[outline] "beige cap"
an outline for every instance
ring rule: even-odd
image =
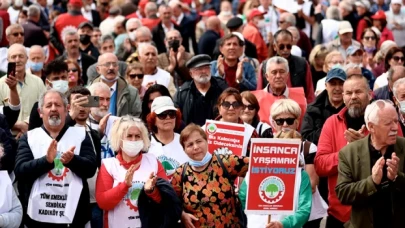
[[[339,27],[338,31],[340,35],[343,34],[351,32],[353,32],[353,29],[351,25],[348,21],[342,21],[339,23]]]

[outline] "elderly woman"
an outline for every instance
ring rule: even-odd
[[[65,62],[67,63],[68,67],[68,81],[69,89],[79,85],[83,85],[83,82],[80,75],[81,75],[81,69],[77,62],[70,60],[66,60]]]
[[[154,99],[151,108],[152,108],[151,112],[147,117],[147,124],[151,132],[151,146],[148,153],[154,154],[164,167],[166,174],[170,179],[177,168],[182,164],[189,160],[182,147],[179,140],[181,136],[173,131],[180,128],[181,122],[181,114],[180,110],[176,109],[171,98],[167,96],[162,96]]]
[[[300,176],[301,181],[299,189],[296,193],[295,199],[299,200],[294,215],[284,217],[272,216],[272,221],[276,220],[266,226],[271,227],[274,223],[283,224],[282,228],[297,227],[301,227],[309,221],[309,227],[317,227],[312,225],[315,223],[319,226],[320,221],[326,214],[326,210],[327,206],[320,196],[317,187],[318,181],[318,177],[315,172],[313,162],[317,148],[313,143],[307,141],[303,141],[301,146],[302,150],[300,156],[300,168],[306,171],[296,173]],[[296,130],[298,129],[301,110],[298,104],[294,101],[290,99],[279,99],[271,107],[271,120],[276,138],[297,138],[301,139],[301,135]],[[249,227],[265,227],[267,222],[267,216],[257,215],[249,215],[248,218]],[[242,183],[239,194],[243,205],[244,204],[246,195],[246,183]],[[248,182],[248,177],[244,180]],[[310,201],[315,198],[317,200]]]
[[[260,109],[259,103],[255,95],[253,95],[250,91],[246,91],[241,93],[243,105],[244,108],[240,117],[245,123],[249,124],[253,127],[254,127],[260,138],[273,138],[273,131],[271,127],[271,126],[264,122],[261,122],[258,113]]]
[[[343,68],[344,63],[344,59],[342,55],[339,51],[333,51],[326,55],[324,62],[323,69],[325,73],[328,73],[330,69],[337,67],[339,67]],[[316,87],[315,94],[318,95],[323,91],[325,90],[326,79],[326,75],[324,78],[318,80]]]
[[[189,158],[189,161],[178,168],[174,174],[171,182],[178,196],[183,203],[182,223],[186,227],[245,227],[246,217],[243,216],[237,196],[235,194],[233,186],[234,180],[239,177],[244,177],[248,169],[249,161],[249,157],[239,157],[235,155],[212,155],[208,149],[207,137],[204,131],[201,127],[194,124],[189,124],[181,133],[180,138],[180,142]]]
[[[166,194],[171,189],[157,184],[157,178],[164,183],[167,178],[162,165],[152,154],[146,153],[150,145],[150,141],[148,136],[148,132],[143,122],[136,118],[129,116],[124,116],[115,122],[112,129],[115,134],[113,134],[110,141],[112,149],[119,154],[115,157],[103,159],[97,179],[96,188],[96,199],[99,207],[105,211],[104,223],[108,228],[137,227],[146,226],[145,221],[149,219],[144,217],[146,208],[150,208],[148,204],[141,205],[140,202],[142,198],[148,198],[147,201],[157,204],[168,199]],[[164,208],[169,211],[162,213],[169,213],[173,208]],[[157,216],[162,216],[156,210]],[[172,204],[174,209],[176,204]],[[174,217],[174,220],[179,219]]]
[[[242,98],[238,90],[234,88],[227,88],[221,94],[218,99],[217,107],[219,111],[219,116],[214,120],[220,121],[237,124],[243,124],[245,127],[243,147],[243,151],[242,152],[244,156],[249,156],[250,152],[250,139],[259,137],[254,127],[253,128],[250,124],[244,123],[240,116],[243,110],[244,105],[243,104]],[[203,129],[207,128],[204,124]]]
[[[139,93],[141,101],[142,100],[147,89],[145,86],[142,86],[143,78],[144,76],[143,65],[137,62],[131,63],[133,64],[128,65],[125,76],[125,78],[128,84],[132,85],[133,87],[137,88],[137,89]]]

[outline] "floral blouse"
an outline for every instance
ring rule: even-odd
[[[231,183],[223,177],[223,171],[218,161],[216,156],[213,155],[212,160],[205,170],[198,172],[193,170],[191,166],[187,166],[185,173],[186,182],[182,182],[182,175],[184,164],[177,168],[172,180],[172,184],[177,194],[183,202],[183,208],[185,212],[194,215],[199,221],[193,221],[194,227],[239,227],[238,220],[235,208],[235,196],[232,192]],[[244,177],[248,169],[249,161],[249,157],[239,157],[235,155],[219,155],[229,174],[230,178],[234,180],[238,177]]]

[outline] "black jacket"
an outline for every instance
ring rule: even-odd
[[[194,51],[194,55],[200,54],[198,51],[198,46],[196,40],[196,32],[195,34],[196,26],[196,21],[192,18],[194,17],[185,14],[179,26],[179,30],[181,34],[182,38],[182,45],[184,46],[185,50],[185,51],[190,53],[191,48],[189,44],[189,40],[191,39],[192,43],[192,47]]]
[[[22,24],[22,26],[24,30],[24,43],[23,43],[25,47],[30,47],[34,45],[38,45],[44,47],[42,46],[48,45],[49,42],[42,29],[38,24],[28,19],[27,23]]]
[[[180,220],[182,212],[182,202],[177,195],[172,186],[169,182],[159,177],[157,181],[155,187],[158,188],[161,196],[161,200],[158,204],[148,197],[143,188],[139,196],[138,201],[139,214],[143,228],[156,228],[177,227],[179,226],[178,221]]]
[[[303,121],[301,128],[301,133],[304,139],[314,143],[317,146],[321,131],[323,126],[327,118],[328,118],[334,114],[336,114],[344,107],[344,103],[337,109],[331,106],[329,101],[328,94],[326,90],[325,90],[317,96],[314,102],[308,105]]]
[[[202,96],[195,86],[194,81],[188,81],[183,84],[175,94],[174,99],[175,106],[181,109],[183,120],[187,126],[190,123],[194,123],[200,125],[205,124],[205,119],[214,119],[217,115],[216,111],[214,110],[217,104],[217,100],[220,95],[228,86],[224,79],[217,77],[211,76],[211,86],[207,92],[205,96]]]
[[[165,33],[162,24],[162,22],[158,22],[160,23],[155,27],[152,29],[153,41],[155,44],[158,50],[158,54],[165,53],[167,52],[166,46],[164,42],[165,38]],[[173,28],[176,30],[180,31],[180,27],[177,25],[173,23]],[[183,40],[185,39],[183,36]]]
[[[81,59],[79,65],[81,65],[81,71],[82,73],[81,78],[83,81],[84,82],[88,82],[88,78],[86,73],[88,68],[92,65],[98,61],[95,58],[84,53],[81,53]],[[56,58],[59,60],[63,60],[64,62],[67,58],[67,54],[65,52],[64,54]]]
[[[67,227],[66,223],[58,225],[38,222],[31,219],[26,215],[29,198],[32,186],[36,179],[37,179],[54,168],[54,163],[48,163],[45,156],[38,159],[34,159],[32,152],[28,143],[28,137],[25,133],[19,140],[18,150],[16,158],[15,174],[18,182],[18,188],[20,196],[20,200],[24,211],[24,224],[29,228],[35,228],[39,227],[44,228],[52,228]],[[87,179],[93,177],[97,169],[96,158],[89,136],[87,134],[81,145],[80,154],[75,156],[66,166],[80,178],[82,178],[83,187],[77,207],[73,222],[69,227],[83,227],[91,219],[91,211],[89,199],[89,190],[87,182]],[[55,140],[59,141],[68,128],[66,125],[61,131],[59,135]]]
[[[1,164],[0,163],[1,170],[7,170],[10,174],[14,169],[16,152],[17,148],[16,140],[15,139],[12,135],[6,118],[4,115],[0,114],[0,142],[3,146],[4,150],[4,156],[0,158]],[[19,112],[15,114],[18,118]]]
[[[92,18],[92,23],[94,27],[99,27],[99,26],[101,22],[101,18],[99,12],[96,10],[91,10]]]
[[[199,54],[206,54],[210,56],[212,60],[216,60],[214,58],[214,52],[216,45],[217,40],[221,39],[220,38],[220,35],[214,31],[212,30],[206,30],[208,31],[204,32],[200,38],[198,45],[198,50]]]

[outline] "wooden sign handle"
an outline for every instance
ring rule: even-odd
[[[267,221],[268,225],[271,221],[271,215],[268,215],[268,223]]]

